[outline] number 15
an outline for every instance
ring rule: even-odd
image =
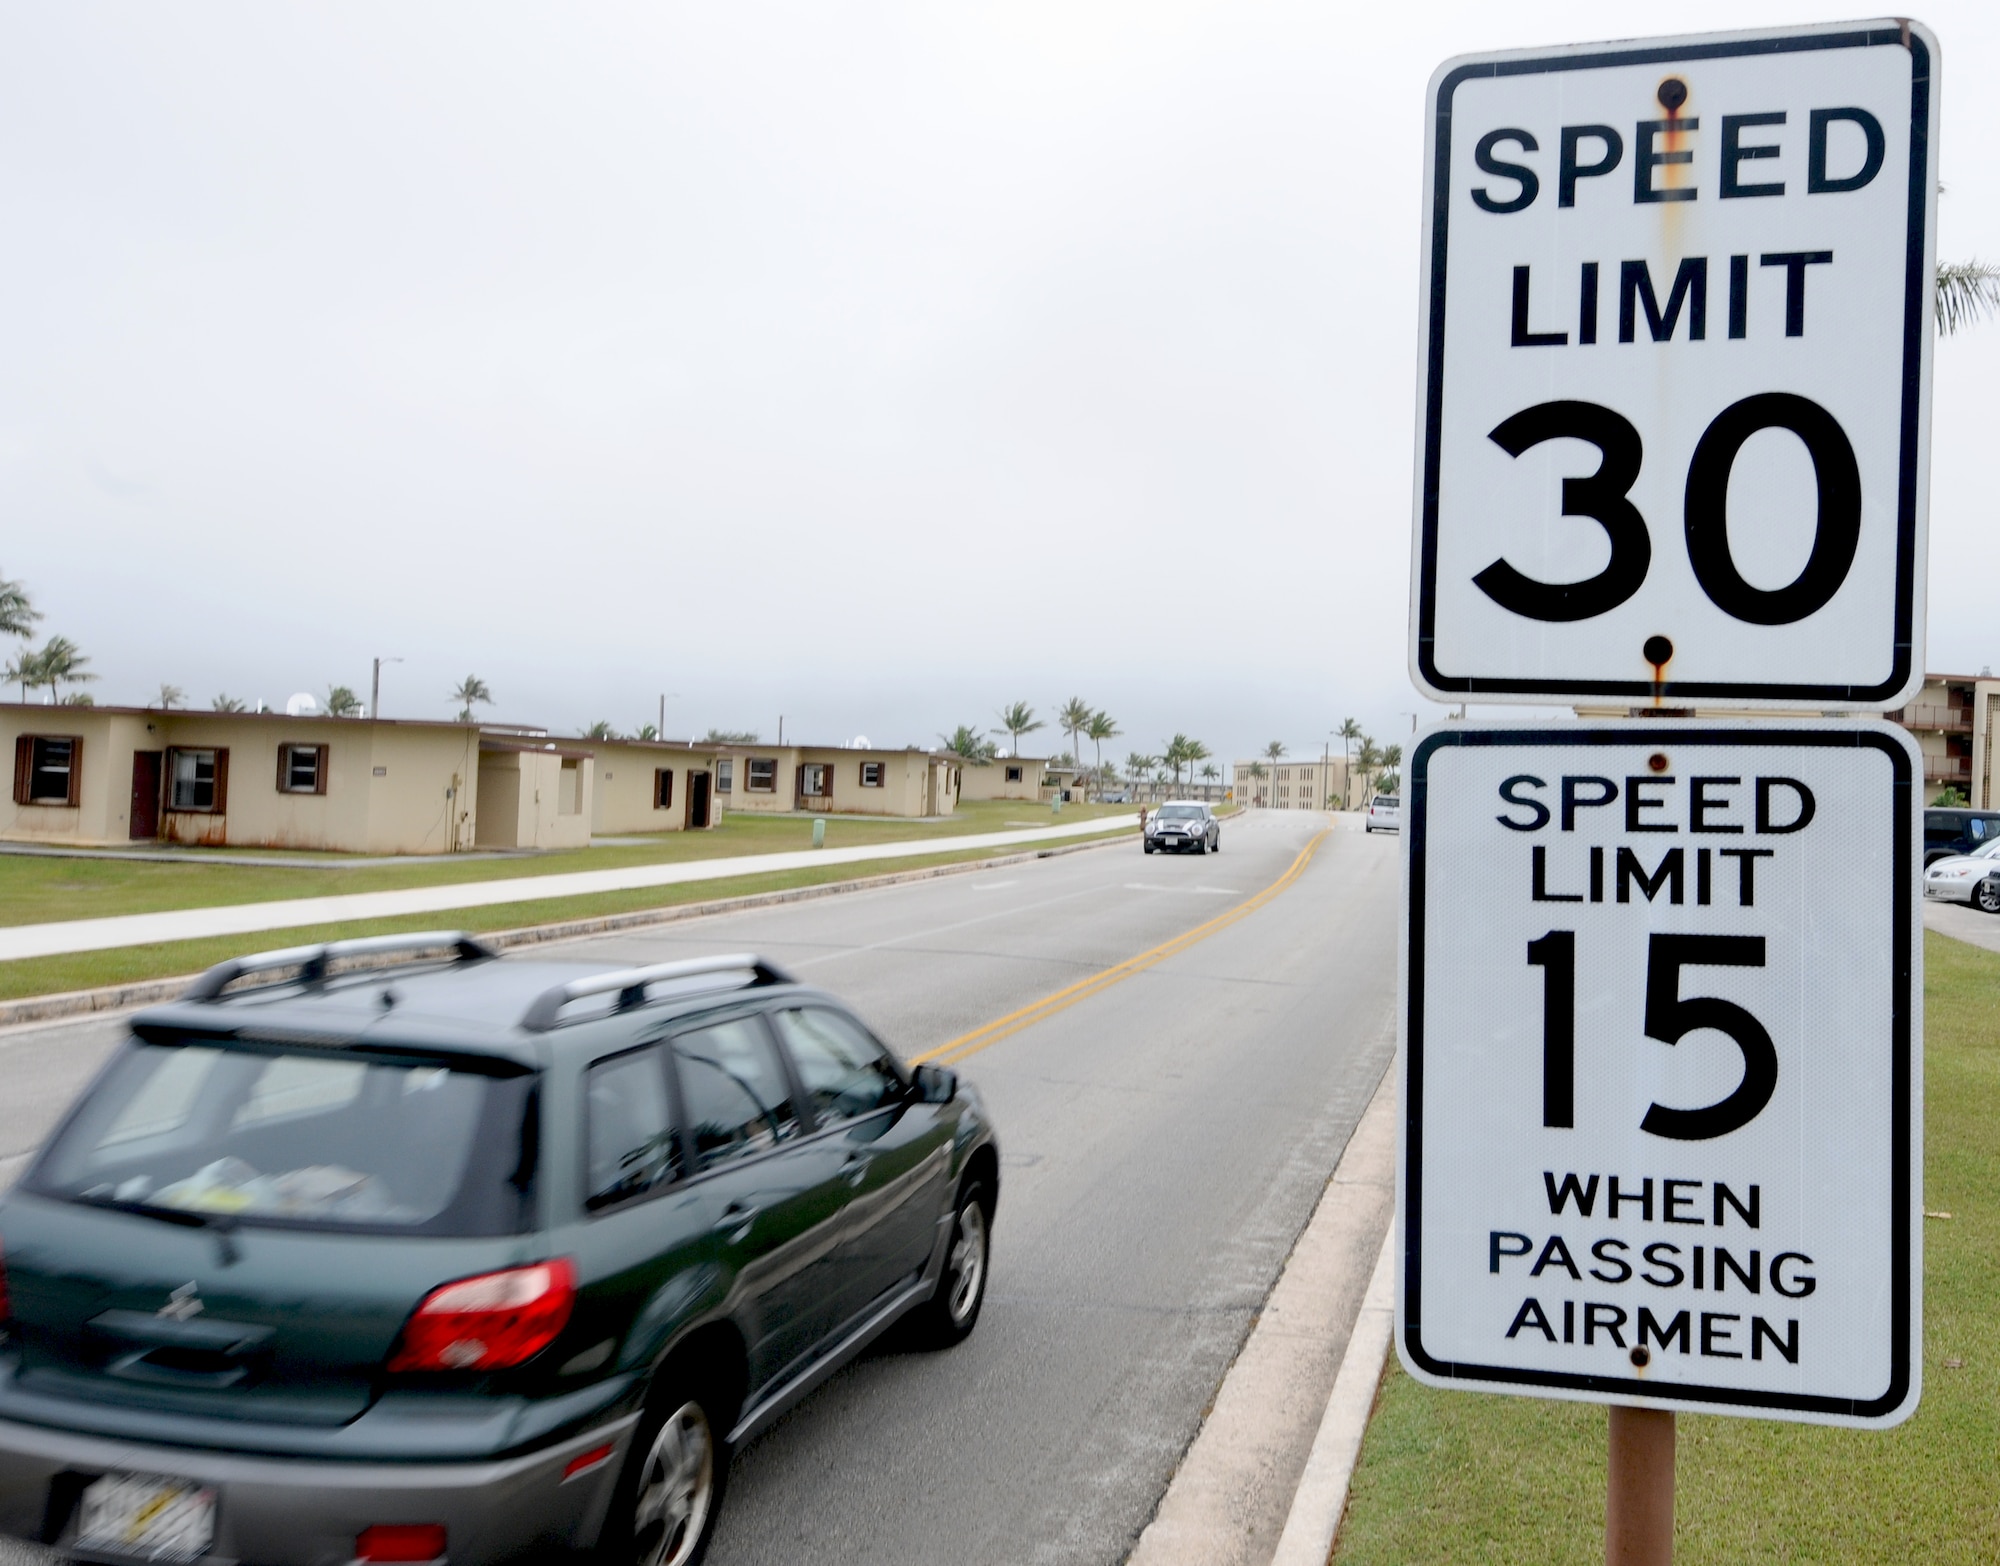
[[[1776,1052],[1769,1034],[1752,1014],[1733,1002],[1713,997],[1681,997],[1680,970],[1685,966],[1764,967],[1766,958],[1763,937],[1653,934],[1649,941],[1644,1027],[1647,1036],[1670,1045],[1699,1029],[1714,1029],[1727,1035],[1742,1052],[1745,1075],[1735,1090],[1719,1102],[1692,1110],[1652,1104],[1640,1124],[1643,1131],[1675,1141],[1711,1140],[1744,1127],[1760,1113],[1774,1093],[1778,1073]],[[1528,964],[1544,969],[1543,1064],[1543,1124],[1554,1129],[1574,1126],[1575,931],[1553,930],[1527,945]]]

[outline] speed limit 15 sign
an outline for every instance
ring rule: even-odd
[[[1431,82],[1411,662],[1418,684],[1435,699],[1679,698],[1746,706],[1898,707],[1921,682],[1937,107],[1937,45],[1920,25],[1891,21],[1458,58]]]
[[[1527,728],[1448,724],[1418,742],[1407,772],[1402,826],[1407,839],[1398,1347],[1410,1373],[1435,1385],[1858,1425],[1893,1425],[1915,1408],[1919,1390],[1921,984],[1917,886],[1919,757],[1906,734],[1880,722],[1822,720],[1763,727],[1620,723]]]

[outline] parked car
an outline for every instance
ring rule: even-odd
[[[1210,806],[1204,803],[1176,801],[1163,803],[1148,818],[1143,837],[1143,852],[1169,851],[1219,852],[1220,825]]]
[[[993,1132],[975,1091],[935,1065],[909,1070],[840,1001],[749,955],[610,971],[589,964],[504,960],[464,935],[426,935],[300,948],[220,964],[176,1002],[145,1011],[0,1208],[0,1531],[96,1561],[164,1559],[272,1563],[542,1560],[567,1547],[619,1566],[691,1566],[707,1548],[734,1449],[901,1319],[936,1346],[963,1339],[981,1313],[1000,1166]]]
[[[1986,913],[2000,914],[2000,837],[1972,854],[1949,856],[1927,864],[1922,881],[1925,900],[1966,902]]]
[[[1364,823],[1364,833],[1372,833],[1379,830],[1400,832],[1400,796],[1376,795],[1369,804]]]
[[[1924,857],[1926,867],[1945,857],[1971,854],[1990,842],[2000,839],[2000,813],[1948,807],[1931,807],[1924,811]]]

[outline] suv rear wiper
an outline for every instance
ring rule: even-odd
[[[126,1213],[179,1226],[208,1229],[217,1236],[220,1266],[234,1265],[239,1255],[233,1237],[240,1224],[239,1215],[227,1213],[210,1213],[189,1209],[160,1207],[141,1202],[94,1196],[78,1193],[70,1200],[104,1210]]]

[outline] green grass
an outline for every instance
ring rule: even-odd
[[[706,882],[381,919],[359,921],[200,940],[163,943],[0,963],[0,1001],[192,973],[222,959],[274,947],[374,934],[433,929],[502,930],[830,883],[984,858],[1009,850],[988,848],[917,856],[874,864],[833,865],[747,875]],[[1094,834],[1068,842],[1096,840]]]
[[[637,843],[471,862],[456,856],[419,856],[393,865],[261,866],[0,855],[0,926],[553,874],[810,849],[813,822],[805,818],[730,813],[714,831],[659,833]],[[1059,816],[1028,802],[982,801],[962,804],[954,816],[938,823],[897,818],[827,820],[826,847],[834,848],[1012,830],[1015,823],[1060,826],[1126,812],[1123,807],[1067,805]]]
[[[1679,1416],[1676,1561],[1684,1566],[1747,1562],[1966,1563],[2000,1561],[2000,956],[1930,933],[1926,937],[1926,1208],[1952,1217],[1925,1222],[1925,1335],[1922,1403],[1909,1421],[1885,1433],[1699,1415]],[[1424,1388],[1404,1375],[1392,1359],[1366,1439],[1335,1558],[1339,1566],[1400,1566],[1417,1562],[1601,1563],[1606,1415],[1600,1407]]]

